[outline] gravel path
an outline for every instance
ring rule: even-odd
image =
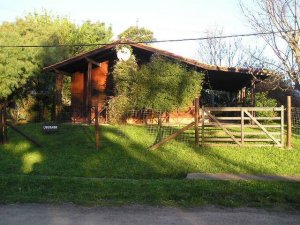
[[[71,204],[56,205],[48,204],[15,204],[11,205],[0,205],[0,225],[41,225],[94,225],[98,224],[105,225],[130,225],[134,224],[139,225],[145,224],[146,225],[208,225],[215,224],[230,225],[236,225],[240,224],[247,225],[269,225],[267,224],[277,225],[281,224],[288,225],[293,225],[300,224],[300,212],[267,211],[259,209],[240,208],[234,209],[209,207],[201,208],[191,208],[187,209],[166,207],[156,207],[135,205],[131,206],[111,207],[88,207],[78,206]]]

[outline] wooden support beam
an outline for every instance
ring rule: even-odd
[[[243,89],[242,87],[241,94],[241,98],[242,96],[241,102],[242,100],[242,106],[245,106],[246,100],[246,87],[244,87]]]
[[[55,119],[56,121],[60,121],[61,120],[62,104],[62,97],[63,81],[63,77],[62,73],[58,73],[56,74],[55,89]]]
[[[91,80],[92,72],[92,64],[90,61],[88,64],[86,84],[86,103],[88,124],[92,123],[91,122],[91,98],[92,92],[91,94],[92,88],[92,78]]]
[[[150,147],[149,150],[154,150],[158,148],[164,144],[172,140],[173,139],[174,139],[186,130],[192,127],[193,125],[194,127],[195,122],[193,122],[189,124],[184,127],[171,135],[167,137],[158,143]]]
[[[251,106],[254,107],[255,107],[255,84],[256,83],[252,82],[251,87],[251,91],[250,95],[251,101]]]
[[[99,130],[99,116],[98,101],[96,102],[95,111],[95,137],[96,149],[99,150],[100,144],[100,139],[99,135],[100,137]]]
[[[65,71],[64,71],[56,69],[53,69],[53,71],[57,74],[71,75],[73,74]]]
[[[291,96],[287,96],[287,140],[286,147],[289,149],[293,148],[292,147],[291,138],[292,140],[292,113],[291,115],[292,109],[292,103]]]
[[[101,67],[101,63],[94,60],[90,58],[86,57],[85,58],[88,63],[91,63],[96,66]]]

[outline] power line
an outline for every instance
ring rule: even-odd
[[[189,38],[177,39],[157,40],[148,41],[130,42],[126,41],[122,42],[117,42],[120,44],[137,44],[141,43],[142,44],[159,43],[176,42],[195,41],[199,41],[211,39],[223,39],[230,38],[245,37],[258,36],[283,33],[299,32],[300,30],[287,30],[289,31],[263,32],[255,33],[239,34],[231,35],[213,36],[207,37]],[[68,47],[80,47],[99,46],[103,46],[108,45],[113,43],[81,43],[79,44],[70,44],[50,45],[0,45],[0,48],[49,48]]]

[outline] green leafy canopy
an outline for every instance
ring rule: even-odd
[[[137,66],[133,58],[127,62],[120,62],[116,64],[114,71],[114,75],[116,82],[116,91],[117,95],[122,95],[127,96],[131,103],[131,106],[138,109],[147,108],[158,110],[165,110],[170,111],[179,108],[185,107],[191,104],[192,100],[200,95],[202,84],[203,74],[187,68],[183,65],[160,56],[154,55],[149,63],[145,63],[139,69]]]
[[[159,110],[165,110],[169,111],[178,108],[186,107],[191,104],[192,100],[200,95],[201,87],[203,76],[201,73],[188,69],[183,65],[166,59],[160,56],[154,56],[149,63],[144,65],[133,74],[134,80],[132,87],[132,99],[137,108],[146,107]]]
[[[0,45],[57,45],[81,43],[104,43],[109,42],[112,36],[112,32],[111,27],[106,27],[105,24],[100,22],[92,23],[88,21],[79,26],[70,21],[68,18],[51,15],[47,11],[30,13],[23,18],[19,18],[12,22],[5,22],[0,25]],[[63,47],[57,48],[0,48],[0,99],[5,99],[16,90],[24,85],[29,79],[39,77],[47,80],[41,83],[49,83],[49,76],[46,77],[41,70],[43,67],[85,51],[89,50],[94,47]],[[46,87],[40,87],[42,90]]]
[[[129,40],[135,42],[147,42],[155,40],[154,35],[154,33],[150,30],[147,29],[143,27],[131,26],[120,34],[118,35],[119,39]]]

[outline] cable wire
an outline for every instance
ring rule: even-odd
[[[199,41],[211,39],[224,39],[228,38],[245,37],[258,36],[274,34],[283,33],[299,32],[300,30],[289,30],[287,31],[265,32],[253,33],[241,34],[229,35],[217,36],[203,37],[193,38],[173,39],[162,40],[142,41],[134,42],[130,41],[118,42],[118,44],[144,44],[159,43],[176,42],[195,41]],[[78,44],[70,44],[50,45],[0,45],[0,48],[50,48],[69,47],[79,47],[100,46],[104,46],[109,45],[114,43],[80,43]]]

